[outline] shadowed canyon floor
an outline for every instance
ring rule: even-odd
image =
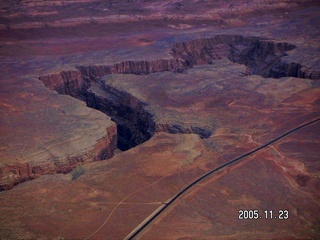
[[[320,117],[319,4],[315,1],[241,1],[171,1],[131,2],[86,0],[65,2],[18,1],[14,3],[1,2],[0,41],[1,74],[0,85],[0,239],[123,239],[180,191],[205,173],[274,139],[296,127]],[[319,121],[289,135],[232,165],[224,168],[190,188],[137,235],[138,239],[320,239]],[[246,210],[258,209],[261,218],[254,220],[239,220],[239,209]],[[288,210],[289,219],[265,219],[264,210],[272,211],[279,218],[279,210]]]

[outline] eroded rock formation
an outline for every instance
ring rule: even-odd
[[[139,144],[149,139],[155,131],[162,131],[172,133],[195,133],[203,138],[211,136],[211,132],[198,126],[185,127],[175,124],[158,124],[154,121],[152,113],[148,111],[146,107],[148,104],[127,93],[105,85],[102,82],[98,83],[100,78],[109,74],[129,74],[144,75],[157,72],[169,71],[174,72],[181,72],[196,65],[209,64],[218,59],[227,58],[233,62],[246,65],[247,69],[246,75],[256,74],[265,77],[271,77],[276,78],[289,76],[294,77],[317,79],[320,77],[319,73],[313,71],[309,71],[300,64],[292,62],[285,62],[281,58],[286,56],[286,52],[296,48],[293,44],[262,39],[258,37],[252,37],[237,35],[221,35],[211,38],[203,38],[185,42],[175,43],[170,52],[172,59],[125,61],[109,65],[85,66],[77,66],[78,71],[63,71],[57,74],[45,76],[41,76],[40,79],[47,87],[56,91],[61,94],[66,94],[82,100],[86,102],[88,106],[99,110],[105,113],[109,116],[117,123],[118,135],[118,147],[122,150],[126,150]]]
[[[46,87],[57,92],[61,94],[68,95],[80,99],[84,99],[82,95],[90,85],[90,81],[86,82],[85,81],[80,71],[75,70],[73,71],[63,71],[57,74],[52,74],[45,76],[41,76],[40,79],[44,84]],[[94,79],[93,77],[91,81]]]
[[[153,118],[153,114],[146,109],[147,104],[126,92],[120,91],[105,84],[101,81],[98,85],[90,88],[87,93],[86,101],[88,106],[103,112],[114,119],[117,124],[118,142],[118,148],[122,150],[127,150],[144,142],[149,139],[155,133],[155,122]]]
[[[77,166],[81,165],[81,164],[110,158],[114,155],[114,151],[116,147],[117,139],[116,126],[114,125],[107,128],[106,131],[106,135],[102,138],[90,149],[71,154],[67,153],[58,154],[56,151],[63,150],[67,147],[72,149],[74,144],[82,144],[78,141],[74,143],[63,143],[65,147],[59,146],[55,146],[50,149],[49,148],[39,152],[28,158],[26,163],[13,163],[0,166],[0,191],[10,189],[15,185],[25,181],[37,178],[42,175],[58,173],[67,173]]]
[[[290,64],[282,62],[280,58],[286,55],[286,52],[295,48],[295,46],[289,43],[266,40],[256,37],[250,37],[222,35],[214,38],[209,38],[194,40],[187,42],[173,44],[172,55],[183,59],[188,66],[192,66],[202,64],[210,64],[213,60],[225,57],[234,62],[248,66],[250,73],[260,75],[264,77],[274,77],[274,78],[290,76],[297,77],[301,65],[297,64],[294,72],[290,67]]]

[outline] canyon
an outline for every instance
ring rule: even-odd
[[[42,2],[21,0],[13,3],[1,2],[0,37],[0,54],[2,74],[0,84],[0,239],[131,239],[134,233],[160,209],[166,206],[165,210],[133,239],[180,239],[184,238],[229,239],[316,239],[320,237],[318,229],[320,221],[319,172],[319,90],[320,69],[319,52],[319,3],[315,1],[263,1],[257,0],[239,1],[103,1],[95,0]],[[248,210],[259,209],[261,220],[239,220],[239,209]],[[265,219],[263,213],[267,210],[277,214],[281,209],[289,212],[289,220]],[[283,135],[284,137],[233,164],[219,168],[233,160]],[[196,180],[215,169],[221,169],[200,181]],[[310,122],[312,123],[289,134],[292,129]],[[171,200],[185,188],[189,188],[172,203]]]
[[[173,48],[169,51],[173,59],[125,61],[111,65],[87,66],[77,66],[78,71],[63,71],[58,74],[53,74],[39,77],[46,87],[56,91],[61,94],[66,94],[86,102],[87,106],[103,112],[109,116],[117,123],[118,143],[118,148],[122,150],[127,150],[140,144],[149,139],[157,131],[163,131],[171,133],[197,133],[201,138],[210,136],[212,131],[196,126],[192,126],[185,128],[178,124],[171,124],[165,123],[158,127],[154,121],[152,111],[148,112],[145,107],[148,104],[125,92],[102,84],[97,83],[102,76],[113,74],[126,74],[145,75],[158,72],[168,71],[176,73],[180,73],[196,65],[211,64],[216,60],[226,58],[235,63],[243,64],[248,67],[243,74],[248,75],[255,74],[264,77],[271,77],[275,78],[286,77],[294,77],[314,79],[320,79],[320,72],[316,69],[307,69],[300,64],[295,62],[282,62],[281,57],[285,56],[287,51],[294,49],[294,45],[286,43],[267,40],[254,37],[248,37],[237,35],[223,35],[210,38],[194,40],[187,42],[173,44]],[[94,88],[90,86],[99,86]]]

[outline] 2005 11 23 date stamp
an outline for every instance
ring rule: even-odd
[[[289,211],[287,210],[268,210],[260,211],[256,209],[252,210],[244,210],[240,209],[238,212],[238,219],[241,220],[257,220],[262,219],[281,220],[285,220],[289,219]]]

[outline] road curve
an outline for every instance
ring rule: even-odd
[[[313,124],[319,121],[320,121],[320,117],[313,120],[309,121],[308,122],[298,126],[274,139],[238,157],[225,163],[214,169],[206,173],[195,180],[184,188],[173,197],[166,202],[166,203],[161,206],[150,215],[132,231],[129,235],[125,237],[125,240],[131,240],[138,236],[139,232],[140,233],[154,220],[172,204],[181,196],[185,193],[191,188],[204,179],[214,173],[224,168],[241,160],[246,157],[255,153],[276,142],[290,134],[299,130],[305,127]]]

